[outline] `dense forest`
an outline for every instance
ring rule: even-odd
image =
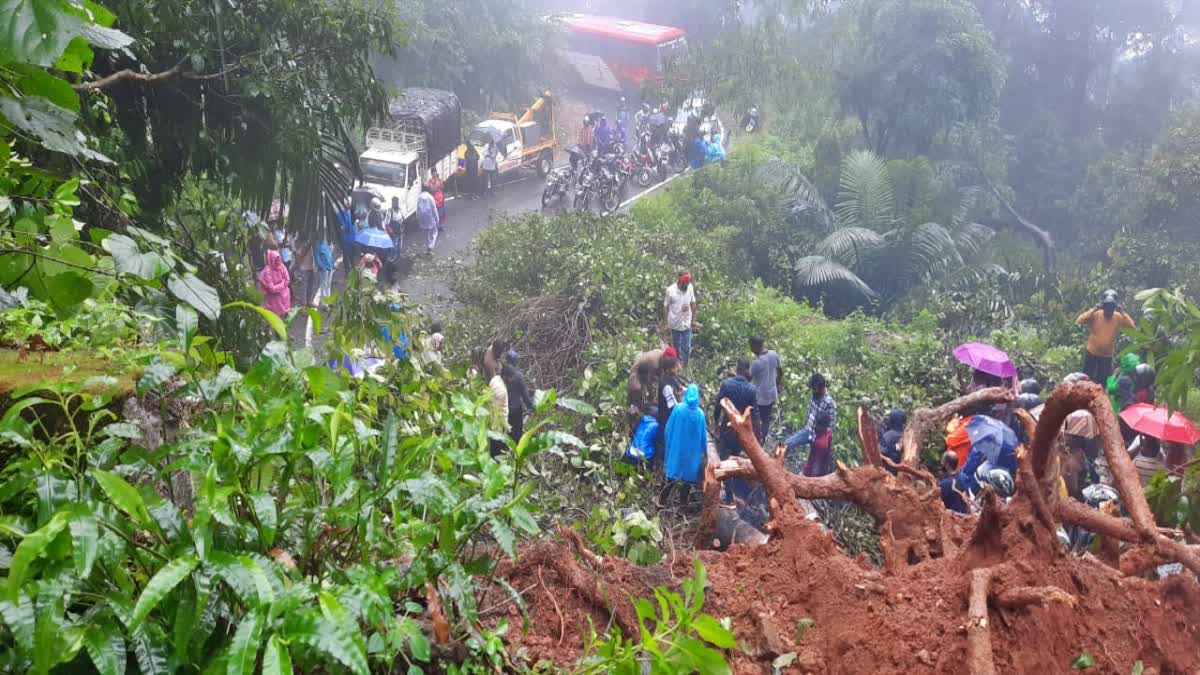
[[[611,673],[1027,672],[1179,673],[1200,671],[1200,466],[1190,445],[1183,460],[1140,483],[1106,389],[1067,378],[1083,368],[1087,335],[1078,318],[1111,289],[1134,325],[1116,337],[1116,353],[1152,366],[1158,405],[1200,422],[1200,42],[1200,6],[1173,0],[745,0],[594,3],[568,0],[229,0],[0,0],[0,598],[0,672],[227,673]],[[544,91],[587,97],[558,63],[565,36],[547,14],[594,11],[686,29],[688,54],[635,96],[674,107],[701,91],[727,121],[757,108],[762,129],[733,129],[728,159],[674,177],[608,214],[495,208],[465,257],[413,264],[443,274],[453,308],[428,308],[344,260],[324,306],[270,311],[258,256],[280,221],[297,243],[340,240],[339,212],[360,177],[362,138],[406,86],[454,91],[469,126],[494,110],[521,110]],[[741,454],[722,458],[707,446],[694,501],[676,508],[661,499],[662,473],[629,460],[631,363],[661,343],[662,294],[683,270],[696,280],[698,325],[688,369],[715,437],[721,415]],[[957,414],[1015,401],[1013,388],[979,388],[951,350],[971,341],[995,345],[1042,387],[1040,417],[1012,413],[1022,443],[1012,496],[984,489],[964,516],[942,508],[943,427]],[[791,435],[810,414],[809,376],[821,372],[840,408],[831,432],[832,474],[805,476],[717,392],[757,335],[783,360],[775,418]],[[1081,409],[1091,415],[1119,497],[1096,510],[1066,493],[1070,459],[1062,423]],[[509,345],[531,389],[523,434],[498,416],[483,351]],[[898,461],[881,454],[878,428],[892,409],[910,411]],[[758,486],[761,504],[733,516],[718,503],[737,480]],[[1060,544],[1060,531],[1094,532],[1090,548]],[[339,367],[377,356],[384,363],[364,377]],[[582,120],[563,115],[557,123],[573,139]]]

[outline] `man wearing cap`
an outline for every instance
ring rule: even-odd
[[[1134,321],[1117,306],[1117,293],[1112,290],[1106,290],[1102,295],[1100,304],[1083,312],[1077,319],[1077,325],[1088,326],[1090,332],[1086,352],[1083,370],[1093,382],[1104,383],[1113,370],[1113,356],[1115,352],[1116,340],[1121,330],[1125,328],[1134,328]]]
[[[677,282],[667,287],[663,307],[663,319],[664,329],[669,328],[671,332],[672,343],[678,352],[680,361],[686,366],[690,357],[692,335],[696,325],[696,304],[695,293],[690,273],[684,271],[678,275]]]

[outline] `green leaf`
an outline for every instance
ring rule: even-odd
[[[725,628],[714,618],[707,614],[702,614],[693,621],[692,626],[696,633],[707,642],[723,649],[729,649],[734,647],[736,643],[733,633]]]
[[[182,556],[167,563],[150,579],[138,600],[135,606],[130,626],[131,630],[136,630],[153,609],[182,581],[190,575],[200,562],[196,556]]]
[[[68,524],[68,514],[64,511],[59,511],[44,526],[26,536],[21,542],[14,553],[7,580],[7,600],[13,605],[19,605],[21,594],[21,588],[32,562],[42,554],[49,545]]]
[[[1084,670],[1090,668],[1094,665],[1094,658],[1091,654],[1084,652],[1079,655],[1071,664],[1071,668],[1075,670]]]
[[[138,526],[148,529],[152,529],[157,527],[150,515],[141,494],[137,490],[118,475],[99,469],[92,469],[91,473],[101,488],[114,505],[132,517]]]
[[[47,300],[60,315],[67,316],[72,315],[84,301],[94,293],[95,289],[93,283],[79,272],[73,271],[68,271],[44,278],[43,285]]]
[[[274,601],[274,591],[266,574],[254,559],[248,556],[234,556],[225,552],[218,551],[210,554],[209,561],[222,579],[226,581],[246,606],[252,609],[263,611]]]
[[[322,592],[319,597],[319,603],[326,622],[329,628],[327,641],[323,640],[323,644],[327,644],[332,656],[359,675],[366,675],[369,670],[364,643],[358,627],[347,614],[336,597],[327,592]]]
[[[39,602],[35,624],[35,637],[33,655],[33,672],[44,675],[57,663],[63,645],[63,641],[60,629],[62,608],[61,601],[43,605]]]
[[[15,605],[7,600],[0,600],[0,616],[15,639],[16,644],[30,652],[34,650],[34,638],[36,618],[33,599],[22,596],[20,604]]]
[[[280,339],[285,342],[288,338],[287,329],[281,318],[273,312],[263,307],[242,301],[236,301],[227,304],[222,307],[223,309],[238,308],[243,308],[252,310],[258,313],[268,324]]]
[[[168,382],[177,372],[175,367],[169,364],[163,363],[154,363],[149,365],[143,370],[142,375],[137,384],[137,389],[139,394],[143,394],[150,391],[155,391]],[[136,438],[140,438],[140,431],[139,434]]]
[[[238,627],[230,647],[229,657],[226,671],[227,675],[251,675],[254,671],[263,625],[263,617],[257,612],[252,611],[244,617]]]
[[[488,520],[492,533],[501,549],[510,557],[515,558],[516,554],[515,536],[512,530],[505,524],[497,518],[493,516],[488,518]]]
[[[510,508],[510,515],[515,525],[522,531],[531,536],[536,535],[541,531],[535,519],[531,516],[527,510],[520,506],[514,506]]]
[[[3,32],[0,32],[0,63],[14,62],[48,67],[54,65],[73,39],[82,38],[105,49],[121,49],[132,43],[132,38],[120,31],[95,24],[80,15],[68,10],[66,3],[41,0],[0,0],[0,16],[4,17]]]
[[[1132,668],[1131,675],[1143,675],[1144,669],[1144,665],[1143,661],[1139,660],[1134,663]]]
[[[429,639],[418,629],[409,636],[409,648],[413,658],[424,663],[428,663],[431,658],[431,645]]]
[[[265,649],[263,660],[263,675],[290,675],[294,672],[289,651],[287,647],[277,634],[272,634]]]
[[[126,644],[120,629],[113,621],[107,619],[89,623],[84,634],[84,645],[98,672],[102,675],[122,675],[126,669]]]
[[[689,666],[702,675],[727,675],[731,673],[730,667],[723,656],[718,652],[706,646],[699,640],[692,638],[685,638],[676,642],[676,646],[689,657]]]
[[[581,400],[570,398],[561,398],[556,401],[558,406],[565,409],[582,415],[591,417],[596,415],[596,409],[591,405]]]
[[[142,253],[138,244],[130,237],[119,234],[113,234],[101,241],[101,246],[110,253],[118,272],[122,274],[132,275],[147,280],[155,280],[170,271],[170,267],[166,260],[159,254],[154,252]]]
[[[343,382],[339,374],[325,365],[308,367],[304,370],[306,378],[315,398],[322,399],[341,390]],[[276,316],[271,312],[271,316]]]
[[[55,69],[63,72],[79,74],[90,68],[94,59],[94,52],[83,38],[73,38],[55,64]]]
[[[175,617],[171,627],[173,640],[175,661],[179,663],[187,663],[189,650],[199,617],[196,597],[198,593],[194,588],[184,587],[181,591],[180,601],[176,604]]]
[[[56,105],[75,113],[79,113],[80,103],[79,96],[66,80],[53,76],[43,68],[25,65],[9,65],[21,75],[17,82],[17,86],[26,96],[39,96],[49,100]]]
[[[176,320],[176,329],[180,350],[185,355],[189,352],[193,336],[196,334],[198,327],[198,315],[194,309],[186,305],[181,304],[176,306],[175,314]]]
[[[206,400],[211,401],[215,400],[228,389],[242,380],[242,375],[236,370],[228,365],[224,365],[218,373],[210,380],[202,380],[200,383],[200,389]]]
[[[89,576],[98,553],[99,545],[99,534],[96,518],[88,504],[76,504],[71,510],[71,519],[69,525],[72,538],[74,562],[77,574],[80,579],[85,579]]]
[[[171,293],[177,298],[186,303],[211,320],[215,321],[219,318],[221,307],[219,295],[216,290],[193,274],[188,273],[180,276],[173,276],[168,279],[167,286]]]
[[[168,659],[163,644],[147,635],[144,629],[138,629],[133,631],[131,638],[133,649],[141,675],[167,675],[171,672],[168,667]]]
[[[268,549],[273,545],[275,538],[277,523],[276,505],[274,496],[269,493],[264,492],[251,495],[250,499],[253,510],[262,530],[262,545]]]

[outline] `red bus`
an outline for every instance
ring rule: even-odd
[[[566,30],[565,47],[559,52],[585,84],[605,89],[634,91],[648,80],[662,79],[666,70],[687,54],[686,31],[677,28],[615,18],[581,14],[566,14],[554,17]]]

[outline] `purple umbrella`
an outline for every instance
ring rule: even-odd
[[[968,343],[956,347],[953,352],[954,357],[960,362],[982,372],[1002,378],[1015,377],[1017,373],[1015,366],[1008,355],[1003,351],[991,345],[980,343]]]

